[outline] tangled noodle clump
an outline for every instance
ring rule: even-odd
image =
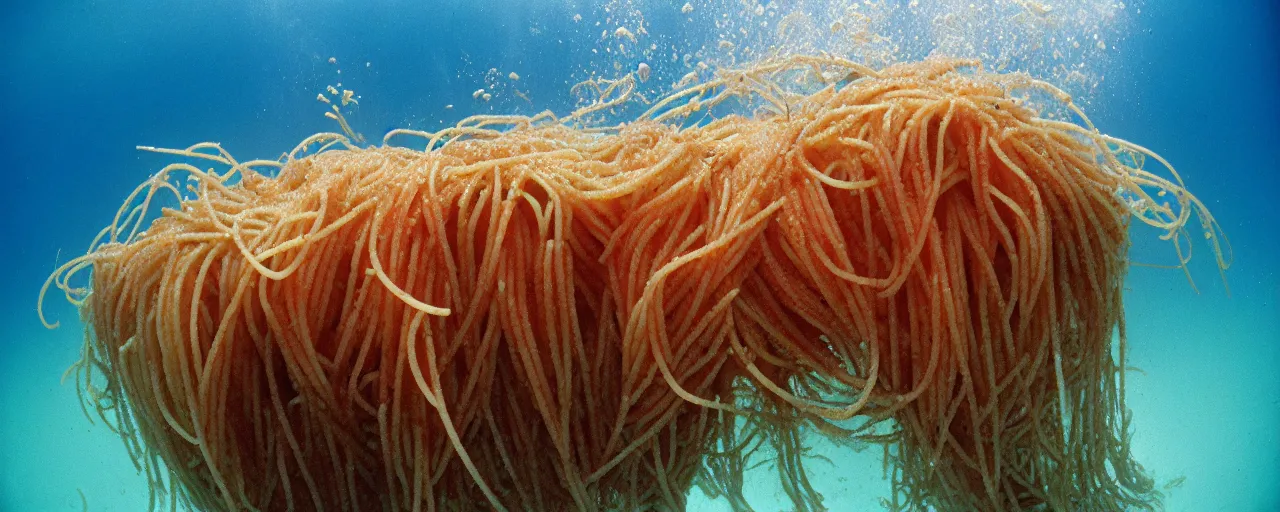
[[[566,118],[479,117],[438,133],[394,132],[425,137],[425,148],[353,146],[344,135],[317,134],[280,161],[239,162],[213,143],[166,153],[222,164],[224,173],[176,162],[138,188],[88,252],[49,278],[81,308],[89,332],[78,374],[88,391],[86,405],[119,431],[158,492],[202,510],[518,510],[681,509],[693,484],[743,510],[742,477],[752,458],[773,457],[784,489],[800,511],[820,508],[822,499],[806,480],[804,435],[885,444],[895,486],[891,506],[948,510],[1114,510],[1155,506],[1160,498],[1127,447],[1122,296],[1130,219],[1162,228],[1183,254],[1185,226],[1196,213],[1225,268],[1214,220],[1167,166],[1169,178],[1142,169],[1149,150],[1098,133],[1060,91],[1024,76],[990,74],[971,61],[934,60],[876,70],[828,57],[790,57],[731,72],[662,99],[636,121],[605,129],[582,126],[589,115],[625,102],[634,81],[595,83],[601,101]],[[765,105],[753,118],[729,115],[687,127],[680,121],[745,97]],[[1025,100],[1028,92],[1049,96],[1079,115],[1082,125],[1045,118]],[[151,221],[147,213],[166,191],[181,202]],[[820,85],[807,93],[786,92],[797,76]],[[73,287],[70,278],[91,268],[88,288]],[[189,177],[194,195],[183,200],[181,175]]]

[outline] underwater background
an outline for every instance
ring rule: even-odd
[[[714,2],[290,1],[142,2],[7,2],[0,10],[0,69],[0,303],[0,511],[80,510],[85,502],[90,510],[144,511],[148,493],[118,438],[82,415],[74,386],[59,377],[78,358],[83,332],[75,310],[55,293],[44,309],[61,327],[47,331],[36,316],[36,294],[54,267],[83,252],[134,187],[171,160],[135,149],[139,145],[180,148],[204,141],[219,142],[240,160],[277,157],[310,134],[339,129],[315,97],[329,86],[353,90],[359,103],[342,109],[354,130],[376,141],[391,127],[437,130],[475,113],[566,113],[576,105],[571,85],[593,77],[618,77],[646,63],[651,99],[692,73],[701,76],[771,51],[830,51],[877,65],[940,53],[982,59],[987,67],[1029,72],[1071,91],[1101,131],[1147,147],[1171,162],[1229,235],[1235,258],[1223,282],[1202,239],[1189,268],[1194,288],[1180,270],[1133,266],[1127,283],[1126,310],[1130,349],[1127,406],[1133,410],[1133,451],[1162,487],[1171,511],[1280,511],[1280,226],[1280,8],[1274,0],[1215,2],[1180,0],[1133,2],[926,2],[766,2],[727,0]],[[832,460],[809,465],[830,510],[877,510],[888,491],[878,448],[856,453],[817,443],[816,451]],[[1154,229],[1133,227],[1133,262],[1162,264],[1177,262],[1172,249]],[[785,510],[790,504],[767,469],[748,479],[748,498],[758,511]],[[705,500],[694,490],[689,510],[727,510],[727,504]]]

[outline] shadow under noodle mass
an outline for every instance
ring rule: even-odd
[[[719,73],[715,80],[671,94],[630,124],[595,127],[589,117],[628,100],[630,77],[603,85],[600,101],[567,117],[477,117],[437,133],[394,131],[426,138],[425,149],[353,146],[350,136],[320,133],[279,161],[239,162],[213,143],[165,152],[222,166],[222,172],[176,162],[139,187],[85,255],[61,267],[47,282],[79,305],[88,327],[82,361],[75,368],[86,406],[119,432],[152,483],[154,508],[171,499],[202,510],[383,509],[680,510],[692,485],[743,510],[743,473],[755,461],[773,460],[782,487],[798,510],[821,509],[823,499],[808,483],[803,435],[814,431],[836,441],[891,444],[892,507],[949,510],[1121,510],[1156,507],[1160,493],[1129,451],[1122,293],[1130,221],[1160,227],[1183,255],[1191,216],[1198,217],[1222,268],[1228,264],[1218,226],[1162,159],[1139,146],[1100,134],[1060,90],[1026,76],[987,73],[974,62],[938,59],[875,70],[831,57],[795,56]],[[754,117],[724,116],[690,127],[683,122],[731,99],[755,102]],[[1027,91],[1057,99],[1081,124],[1046,118],[1025,100]],[[170,194],[180,202],[151,222],[146,213]],[[73,286],[73,277],[91,270],[88,287]],[[1166,167],[1160,174],[1142,168],[1148,158]]]

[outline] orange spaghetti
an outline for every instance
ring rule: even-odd
[[[1098,133],[1058,90],[1024,76],[988,74],[971,62],[935,60],[876,71],[831,58],[792,57],[733,72],[667,97],[634,122],[606,130],[578,128],[586,114],[623,102],[630,79],[608,84],[601,102],[568,118],[477,118],[426,137],[426,149],[354,147],[342,135],[316,135],[281,161],[239,162],[211,143],[168,153],[219,163],[224,173],[175,163],[139,188],[87,253],[49,278],[82,309],[89,332],[78,374],[87,390],[86,404],[120,432],[161,498],[207,510],[678,510],[693,484],[743,509],[742,475],[752,461],[771,460],[798,511],[822,507],[804,469],[806,435],[883,444],[894,484],[891,506],[948,510],[1117,510],[1155,505],[1160,497],[1127,448],[1122,292],[1131,219],[1159,227],[1183,251],[1186,224],[1197,214],[1224,268],[1213,217],[1176,179],[1143,170],[1146,149]],[[766,105],[754,118],[727,116],[690,128],[671,122],[748,95]],[[1021,95],[1029,91],[1059,99],[1085,126],[1043,118]],[[805,94],[784,92],[783,76],[829,80],[833,73],[846,79]],[[166,191],[181,201],[151,222],[146,214]],[[76,273],[92,269],[87,289],[70,284]],[[175,179],[191,178],[189,198]]]

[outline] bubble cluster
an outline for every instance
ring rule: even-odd
[[[1133,7],[1116,0],[996,0],[992,1],[948,0],[919,1],[839,0],[833,2],[730,0],[677,4],[615,0],[575,13],[572,21],[594,29],[593,59],[574,71],[570,83],[601,78],[616,78],[645,65],[650,76],[641,92],[655,95],[712,77],[719,70],[780,55],[828,53],[877,68],[939,56],[980,60],[988,69],[1004,72],[1023,72],[1058,85],[1084,106],[1105,78],[1110,59],[1118,51],[1123,51]]]

